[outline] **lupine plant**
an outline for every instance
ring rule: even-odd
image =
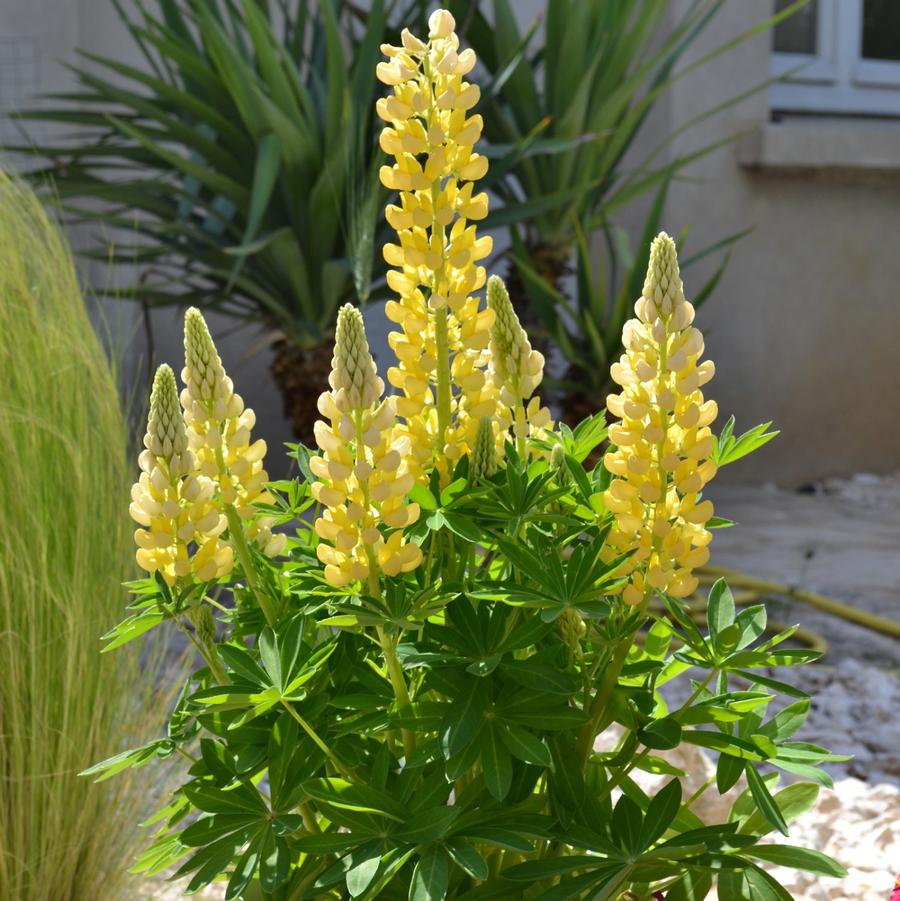
[[[684,901],[705,898],[715,882],[721,899],[790,897],[764,866],[778,863],[839,877],[843,868],[820,852],[768,841],[813,804],[831,756],[823,747],[791,739],[807,716],[809,697],[767,673],[770,667],[807,663],[816,653],[785,646],[793,630],[768,636],[763,605],[738,610],[725,582],[712,586],[702,627],[690,614],[685,599],[694,594],[717,520],[703,491],[720,467],[766,442],[764,430],[714,437],[715,404],[702,394],[714,371],[683,290],[674,242],[663,233],[653,241],[643,290],[623,334],[624,353],[610,374],[622,390],[605,401],[617,422],[607,430],[600,412],[573,429],[554,425],[538,394],[544,364],[519,323],[503,284],[479,265],[491,248],[474,223],[487,214],[488,198],[474,187],[488,164],[474,149],[482,129],[477,88],[464,81],[475,55],[460,48],[452,15],[439,9],[424,40],[406,31],[376,73],[394,92],[378,104],[384,150],[395,159],[380,176],[400,197],[386,215],[398,238],[383,249],[395,298],[387,303],[396,362],[386,373],[392,395],[375,368],[360,313],[347,304],[338,312],[330,388],[318,399],[317,450],[293,449],[303,477],[266,486],[263,442],[250,442],[253,416],[236,395],[198,311],[187,312],[180,404],[173,371],[163,366],[157,374],[132,514],[139,524],[137,560],[149,577],[133,584],[133,614],[106,636],[110,649],[169,619],[188,632],[202,658],[175,705],[164,737],[91,768],[102,777],[164,757],[185,767],[184,781],[153,821],[156,833],[136,869],[188,877],[187,892],[223,880],[227,899],[611,899]],[[705,749],[717,759],[715,775],[692,794],[668,752],[683,744]],[[695,809],[704,793],[734,789],[734,801],[722,821],[705,822]],[[671,701],[670,682],[690,679],[683,704]],[[583,461],[605,441],[606,453],[588,472]],[[779,790],[782,772],[802,779]]]

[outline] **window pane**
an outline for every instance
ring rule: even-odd
[[[818,8],[818,0],[813,0],[809,4],[803,7],[776,26],[773,35],[773,49],[778,52],[815,55],[817,50]],[[795,0],[775,0],[775,13],[781,12]]]
[[[900,4],[895,0],[863,0],[862,57],[879,60],[900,61]]]

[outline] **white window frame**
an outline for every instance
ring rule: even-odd
[[[781,80],[770,87],[770,104],[774,111],[831,114],[893,116],[900,117],[900,61],[865,60],[861,55],[862,25],[862,0],[819,0],[818,15],[817,51],[815,55],[772,52],[770,56],[770,75]]]

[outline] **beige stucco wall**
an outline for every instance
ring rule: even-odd
[[[698,316],[719,371],[712,388],[724,415],[734,411],[741,428],[772,418],[783,435],[758,456],[727,471],[733,478],[794,484],[828,474],[900,468],[900,281],[900,130],[891,123],[875,134],[873,124],[843,121],[821,130],[813,123],[769,126],[769,133],[724,148],[694,165],[672,189],[664,223],[673,234],[690,225],[689,251],[752,224],[756,230],[737,245],[720,287]],[[57,60],[73,58],[75,46],[119,56],[132,53],[107,0],[7,0],[0,5],[0,35],[35,35],[40,40],[42,90],[66,87],[67,77]],[[764,33],[681,80],[657,110],[639,144],[648,148],[668,130],[767,77],[770,36]],[[247,354],[259,338],[243,330],[229,336],[230,324],[216,321],[225,363],[258,413],[261,431],[273,446],[291,437],[280,416],[280,400],[268,377],[267,353]],[[686,153],[704,143],[740,132],[754,133],[769,122],[768,94],[764,91],[674,141],[671,153]],[[697,59],[771,13],[772,0],[730,0],[692,53]],[[164,311],[154,317],[157,359],[177,364],[180,352],[178,315]],[[123,338],[136,333],[129,355],[138,373],[144,369],[147,354],[129,313],[119,328]],[[544,6],[543,0],[521,0],[515,7],[523,22],[529,22]],[[688,294],[701,283],[705,271],[699,266],[686,272]],[[877,145],[877,161],[863,172],[854,163]],[[672,17],[688,6],[690,0],[670,0]],[[754,170],[741,163],[762,156],[767,168]],[[819,159],[823,166],[810,170],[804,161]],[[759,145],[772,146],[773,165]],[[379,316],[370,316],[377,334]]]
[[[770,125],[780,140],[814,168],[779,168],[780,158],[765,172],[745,167],[738,158],[753,159],[754,137],[719,151],[688,170],[692,180],[679,183],[672,192],[665,219],[673,231],[690,224],[694,249],[749,225],[755,231],[739,243],[717,291],[698,317],[718,369],[713,390],[723,413],[734,412],[740,427],[771,418],[783,433],[776,442],[733,470],[734,477],[794,484],[820,476],[863,470],[888,471],[900,468],[900,145],[897,140],[899,124],[847,120],[822,126],[810,121]],[[770,36],[765,33],[684,79],[670,96],[671,121],[684,122],[740,90],[767,78]],[[728,135],[765,127],[769,119],[769,98],[764,91],[675,142],[678,154]],[[695,59],[771,14],[771,0],[729,0],[694,52]],[[886,143],[880,165],[866,169],[873,137]],[[688,290],[699,281],[691,270],[686,277]],[[688,5],[684,0],[673,0],[674,13]]]

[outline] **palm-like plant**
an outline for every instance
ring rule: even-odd
[[[756,85],[671,131],[641,160],[629,154],[651,110],[678,79],[789,15],[809,1],[803,0],[675,71],[723,5],[724,0],[694,0],[680,18],[673,19],[668,0],[618,0],[611,2],[548,0],[543,18],[544,41],[537,42],[538,22],[525,34],[519,29],[511,0],[494,0],[492,21],[466,0],[455,0],[450,6],[467,25],[466,36],[488,71],[480,108],[495,160],[486,182],[504,203],[490,218],[491,224],[511,227],[510,291],[532,328],[554,341],[567,360],[569,371],[563,387],[571,418],[578,422],[606,388],[610,360],[621,354],[620,335],[647,264],[647,250],[633,255],[616,218],[624,206],[642,196],[654,195],[638,247],[647,248],[659,225],[669,184],[683,168],[733,139],[708,144],[688,154],[672,157],[667,152],[676,136],[764,86]],[[728,248],[740,235],[733,235],[694,255],[694,259]],[[709,294],[722,272],[721,266],[698,294],[700,301]],[[575,272],[574,289],[566,290],[567,277]],[[592,253],[598,235],[603,254]]]
[[[88,253],[138,267],[139,280],[117,291],[151,305],[190,304],[265,324],[272,332],[275,350],[273,369],[297,435],[308,435],[316,413],[313,401],[330,368],[331,324],[341,303],[365,301],[381,270],[374,253],[381,197],[376,175],[381,156],[374,139],[375,66],[391,12],[410,21],[414,9],[394,10],[375,0],[364,10],[344,0],[136,0],[133,15],[112,1],[144,57],[142,66],[84,53],[86,64],[73,68],[81,90],[54,96],[64,107],[26,112],[22,117],[77,127],[79,135],[35,150],[50,162],[34,175],[51,179],[71,218],[103,222],[106,239],[112,226],[115,248],[93,246]],[[418,0],[405,5],[425,8]]]

